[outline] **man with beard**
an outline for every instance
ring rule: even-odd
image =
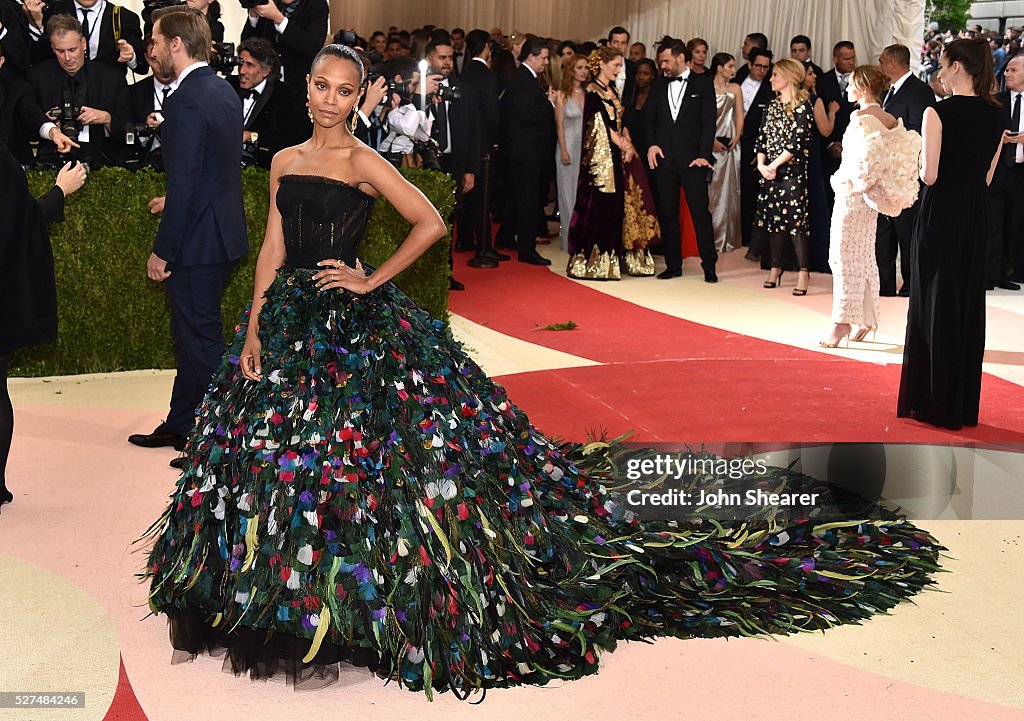
[[[209,25],[200,11],[178,5],[154,12],[153,54],[162,75],[175,75],[175,86],[164,109],[165,120],[161,128],[167,195],[151,201],[152,212],[164,212],[147,266],[148,277],[164,284],[170,307],[177,369],[167,418],[152,433],[131,435],[128,442],[145,447],[171,446],[181,451],[194,422],[195,411],[223,355],[224,341],[220,307],[223,293],[236,262],[248,250],[241,184],[241,137],[243,130],[241,102],[227,81],[217,76],[208,65],[211,40]],[[179,458],[171,466],[181,467]]]

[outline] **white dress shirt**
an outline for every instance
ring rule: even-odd
[[[626,79],[626,71],[627,73],[625,59],[615,80],[615,85],[619,95],[621,98]]]
[[[1015,146],[1015,160],[1017,164],[1024,163],[1024,144],[1018,143]],[[1012,131],[1020,132],[1024,126],[1024,98],[1021,98],[1022,109],[1018,121],[1017,127],[1009,129]],[[1010,100],[1009,107],[1011,118],[1014,104],[1021,93],[1010,91]]]
[[[76,17],[81,23],[83,16],[83,11],[88,10],[89,35],[88,40],[88,58],[94,60],[99,52],[100,35],[102,20],[107,4],[106,0],[99,0],[90,8],[85,8],[76,0],[74,2]],[[137,58],[134,53],[127,65],[130,69],[135,70],[137,66]]]
[[[243,100],[243,122],[247,123],[254,107],[258,99],[251,94]],[[263,79],[252,91],[261,95],[264,93],[267,83],[267,79]]]
[[[196,61],[181,71],[175,79],[169,85],[172,95],[179,87],[182,82],[190,73],[199,68],[208,66],[208,63],[204,61]]]
[[[748,112],[761,86],[762,82],[754,79],[748,76],[741,84],[741,88],[743,99],[744,113]]]
[[[670,110],[673,121],[677,119],[688,85],[688,81],[691,71],[688,67],[679,77],[683,80],[673,80],[669,82],[667,91]]]

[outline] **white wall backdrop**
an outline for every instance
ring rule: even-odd
[[[794,34],[806,34],[814,41],[814,59],[824,67],[830,66],[831,46],[839,40],[850,39],[857,45],[859,62],[875,62],[882,47],[899,41],[914,50],[920,44],[925,0],[500,0],[331,0],[332,29],[353,28],[362,35],[393,25],[410,30],[427,23],[450,28],[458,25],[466,29],[501,27],[507,35],[514,30],[561,38],[585,40],[604,36],[609,28],[618,24],[628,28],[635,39],[651,45],[665,33],[685,39],[700,35],[710,43],[712,52],[724,51],[738,54],[744,35],[755,30],[766,33],[776,54],[788,55],[788,41]],[[235,0],[220,0],[227,41],[237,41],[246,15]],[[142,0],[122,0],[126,6],[140,12]]]

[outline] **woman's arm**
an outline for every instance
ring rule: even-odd
[[[997,147],[986,176],[986,184],[991,185],[998,163],[1002,155],[1006,134],[1004,130],[1003,137]]]
[[[923,140],[921,160],[920,179],[927,185],[932,185],[936,182],[942,138],[942,123],[937,113],[931,106],[924,110],[922,125],[922,132]]]
[[[370,275],[366,276],[359,263],[353,270],[341,261],[331,260],[320,262],[326,269],[315,275],[322,291],[342,288],[361,294],[374,290],[410,266],[435,242],[447,233],[447,229],[438,212],[420,190],[410,183],[387,161],[375,151],[365,146],[359,146],[352,152],[352,162],[357,180],[351,181],[356,185],[368,184],[385,197],[405,220],[412,224],[412,229],[401,246]]]
[[[813,110],[815,124],[819,133],[825,137],[830,137],[834,129],[835,116],[840,106],[838,102],[834,100],[830,102],[828,111],[825,110],[824,103],[822,99],[818,97],[815,102]]]
[[[734,134],[727,150],[731,151],[738,145],[743,134],[745,113],[744,112],[742,90],[738,84],[734,83],[728,83],[727,90],[735,97],[734,108]]]
[[[273,158],[270,173],[270,197],[268,219],[264,239],[256,265],[253,296],[245,339],[239,359],[239,369],[245,379],[257,381],[262,380],[261,353],[261,342],[259,338],[259,315],[265,300],[265,294],[274,280],[278,269],[283,265],[286,255],[283,237],[282,220],[276,205],[276,198],[281,174],[291,158],[291,149],[286,149],[277,153]]]
[[[562,163],[567,165],[571,163],[571,156],[566,145],[564,125],[565,97],[560,91],[556,96],[555,109],[555,114],[557,141],[560,151],[560,158]]]

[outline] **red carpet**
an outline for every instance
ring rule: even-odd
[[[622,301],[539,268],[510,261],[495,270],[460,269],[468,289],[450,296],[450,310],[488,328],[526,341],[604,363],[600,366],[520,374],[501,378],[515,402],[528,412],[537,427],[551,434],[580,440],[588,430],[606,429],[614,435],[633,428],[637,439],[672,442],[835,441],[1000,444],[1024,442],[1024,388],[988,374],[984,377],[980,426],[952,432],[894,416],[901,366],[868,363],[766,341],[686,321]],[[537,331],[543,325],[571,320],[580,326],[571,332]]]

